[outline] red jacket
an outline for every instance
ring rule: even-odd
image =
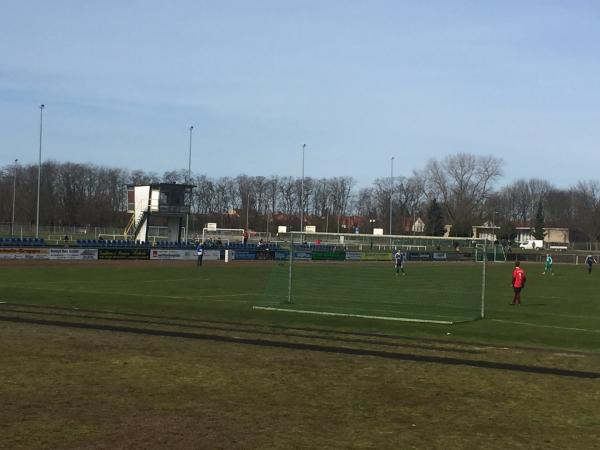
[[[526,279],[526,275],[523,269],[519,267],[515,267],[512,274],[512,283],[513,287],[518,288],[523,288],[525,285]]]

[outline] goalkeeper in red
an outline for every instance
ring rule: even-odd
[[[512,284],[514,291],[514,297],[511,305],[521,305],[521,290],[525,287],[526,277],[525,271],[520,267],[520,262],[516,260],[515,264],[515,268],[512,273]]]

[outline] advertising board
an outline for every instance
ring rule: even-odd
[[[411,261],[428,261],[432,259],[432,254],[428,252],[409,252],[407,255],[407,259]]]
[[[98,259],[103,260],[146,260],[150,259],[150,249],[146,249],[142,248],[138,249],[116,248],[114,249],[102,248],[98,250]]]
[[[448,253],[447,256],[447,260],[450,261],[458,261],[469,260],[474,257],[472,256],[474,255],[466,255],[462,253]]]
[[[296,260],[312,260],[312,252],[308,251],[294,251],[293,255],[293,259]]]
[[[329,260],[342,261],[346,259],[346,251],[313,251],[312,258],[314,260]]]
[[[256,258],[256,252],[252,251],[236,250],[234,254],[234,260],[255,260]]]
[[[289,251],[285,250],[278,250],[274,252],[274,259],[280,261],[289,259]]]
[[[203,261],[219,261],[221,258],[221,251],[219,250],[204,250],[203,255]]]
[[[98,260],[98,249],[66,248],[49,248],[49,260]]]
[[[169,249],[150,249],[150,259],[155,260],[197,260],[197,255],[195,250]]]
[[[31,259],[42,260],[49,259],[49,254],[47,248],[6,248],[0,247],[0,259],[20,259],[27,260]]]
[[[362,252],[354,251],[346,251],[345,254],[345,259],[349,261],[360,261],[362,258]]]
[[[447,258],[447,254],[445,253],[434,252],[432,255],[432,259],[435,261],[445,261],[449,258]]]
[[[275,258],[275,253],[274,251],[264,250],[257,250],[256,253],[256,259],[259,260],[274,260]]]

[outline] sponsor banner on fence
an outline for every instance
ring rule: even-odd
[[[274,251],[264,250],[257,250],[256,253],[256,259],[259,260],[274,260],[275,258],[275,253]]]
[[[346,251],[345,255],[345,259],[351,261],[360,261],[362,258],[362,252],[354,251]]]
[[[446,261],[447,259],[447,254],[445,253],[440,253],[434,252],[432,257],[434,261]]]
[[[157,260],[197,260],[197,254],[195,250],[169,249],[150,249],[150,259]]]
[[[253,251],[235,250],[234,255],[234,260],[255,260],[256,258],[256,253],[257,252]]]
[[[50,248],[49,251],[49,260],[98,260],[98,249],[66,248]]]
[[[447,256],[447,260],[450,261],[457,261],[465,259],[463,254],[459,253],[448,253]]]
[[[49,253],[47,248],[6,248],[0,247],[0,259],[49,259]]]
[[[346,259],[346,252],[342,251],[314,251],[312,255],[312,260],[331,260],[342,261]]]
[[[203,260],[206,261],[217,261],[221,259],[221,251],[219,250],[204,250],[203,253]]]
[[[407,259],[413,261],[428,261],[432,259],[432,254],[428,252],[409,252],[407,255]]]
[[[274,254],[274,259],[280,261],[289,259],[289,251],[281,250],[277,250]]]
[[[294,251],[293,255],[293,259],[296,260],[311,260],[312,258],[312,252],[308,251]]]
[[[103,248],[98,250],[98,259],[103,260],[146,260],[150,259],[150,249],[135,249],[117,248],[113,249]]]

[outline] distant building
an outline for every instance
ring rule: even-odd
[[[448,224],[444,225],[444,232],[443,237],[446,238],[451,237],[451,234],[452,224]]]
[[[419,217],[414,221],[410,230],[414,233],[424,233],[425,229],[425,224],[421,218]]]
[[[544,227],[544,236],[543,241],[548,244],[567,245],[570,243],[569,236],[569,228]],[[532,227],[516,227],[517,235],[515,241],[520,243],[535,239],[532,233]]]
[[[494,243],[497,239],[497,233],[500,229],[500,227],[496,226],[489,222],[485,222],[482,226],[472,226],[472,238],[477,239],[485,239]]]

